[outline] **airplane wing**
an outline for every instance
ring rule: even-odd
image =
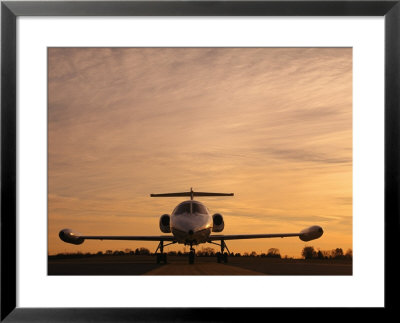
[[[292,233],[270,234],[254,234],[232,235],[211,235],[208,241],[223,240],[249,239],[264,238],[275,238],[294,237],[298,236],[302,241],[308,241],[316,239],[322,236],[324,230],[319,226],[312,226],[303,230],[299,233]]]
[[[273,238],[282,237],[280,238],[297,236],[301,235],[298,233],[284,233],[282,234],[254,234],[234,235],[212,235],[209,237],[209,241],[220,240],[227,240],[246,239],[267,238]]]
[[[86,240],[128,240],[149,241],[175,241],[175,239],[172,235],[170,236],[163,235],[159,236],[87,236],[76,233],[69,229],[64,229],[59,232],[59,238],[65,242],[78,245],[83,243]]]
[[[155,241],[173,241],[176,239],[172,236],[80,236],[82,239],[87,240],[126,240]]]

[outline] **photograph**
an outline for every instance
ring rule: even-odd
[[[8,0],[1,3],[1,93],[2,162],[1,235],[1,322],[119,322],[236,321],[240,317],[260,317],[277,311],[298,315],[298,311],[332,310],[367,309],[380,314],[398,309],[395,296],[399,275],[393,275],[399,219],[399,165],[400,3],[396,1],[169,1],[38,1]]]
[[[47,47],[48,86],[48,194],[47,198],[48,220],[48,275],[294,275],[352,275],[353,243],[353,83],[353,52],[351,47]]]

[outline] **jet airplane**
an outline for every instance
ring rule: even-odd
[[[286,237],[298,237],[303,241],[308,241],[317,239],[323,235],[323,229],[319,226],[315,225],[307,228],[297,233],[250,234],[236,234],[232,235],[210,234],[213,232],[222,232],[224,228],[224,219],[221,213],[216,213],[211,215],[207,207],[201,202],[194,200],[194,196],[233,196],[233,193],[222,193],[194,192],[191,187],[190,192],[155,194],[150,194],[150,197],[181,197],[190,196],[190,199],[182,202],[176,206],[171,215],[165,213],[160,217],[159,226],[162,233],[173,233],[169,235],[151,236],[95,236],[81,235],[74,232],[70,229],[64,229],[59,232],[59,236],[61,240],[67,243],[78,245],[82,244],[86,240],[127,240],[158,241],[159,243],[155,253],[157,256],[157,263],[163,262],[167,263],[167,256],[164,252],[164,247],[176,243],[190,246],[189,259],[189,263],[193,265],[195,258],[195,249],[192,247],[203,243],[210,243],[220,246],[220,251],[217,255],[217,261],[226,263],[228,260],[228,253],[231,254],[225,242],[226,240]],[[220,241],[219,245],[216,241]]]

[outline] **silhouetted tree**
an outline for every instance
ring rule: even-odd
[[[214,256],[215,254],[215,252],[213,248],[209,247],[204,247],[199,251],[198,250],[197,255],[202,256]]]
[[[281,258],[281,257],[279,249],[275,248],[270,248],[267,253],[266,257],[275,258]]]
[[[352,249],[349,249],[346,251],[345,258],[350,259],[352,259]]]
[[[343,250],[341,248],[337,248],[332,251],[333,258],[338,259],[343,258]]]
[[[302,256],[306,259],[310,259],[315,258],[316,254],[316,250],[315,252],[314,247],[310,246],[307,246],[303,248],[302,252]]]
[[[139,250],[140,255],[150,255],[150,253],[149,249],[141,247]]]
[[[113,253],[112,250],[106,250],[106,254],[109,255],[111,255]]]
[[[331,258],[331,254],[330,251],[322,250],[321,252],[323,256],[324,259],[328,259]]]

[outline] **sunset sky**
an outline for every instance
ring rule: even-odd
[[[352,248],[352,48],[49,48],[48,53],[48,253],[53,254],[61,252],[121,250],[145,247],[154,252],[158,242],[126,241],[86,241],[80,246],[63,243],[58,236],[60,229],[69,228],[86,235],[162,235],[158,224],[160,215],[171,211],[183,198],[149,198],[150,193],[181,192],[187,190],[236,193],[234,197],[199,197],[213,213],[223,213],[226,234],[283,233],[298,232],[311,225],[321,225],[325,233],[320,239],[306,243],[297,238],[240,240],[227,242],[231,252],[267,252],[269,248],[278,248],[282,254],[299,258],[305,245],[324,250]],[[165,250],[184,250],[183,244]],[[214,245],[198,245],[197,250]]]

